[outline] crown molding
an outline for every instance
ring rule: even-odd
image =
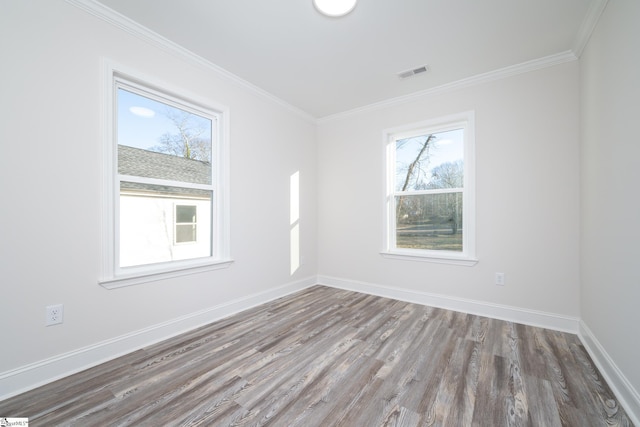
[[[593,0],[590,5],[586,15],[579,29],[573,49],[572,49],[576,57],[580,58],[603,12],[607,5],[609,0]]]
[[[95,0],[66,0],[66,2],[134,36],[159,48],[164,51],[201,66],[215,73],[222,78],[282,107],[308,121],[316,124],[316,118],[304,111],[292,105],[287,102],[211,62],[178,44],[173,42],[166,38]]]
[[[593,0],[581,26],[573,49],[555,54],[476,75],[432,88],[393,98],[320,118],[317,118],[253,84],[158,34],[95,0],[64,0],[68,3],[136,37],[152,44],[164,51],[175,55],[204,67],[215,73],[222,78],[282,107],[302,118],[312,123],[319,124],[341,119],[364,112],[373,111],[409,102],[423,97],[427,97],[508,77],[576,60],[580,57],[599,19],[609,0]]]
[[[524,62],[473,76],[417,92],[371,104],[318,119],[319,124],[341,119],[358,114],[381,109],[406,103],[417,99],[436,95],[509,77],[573,61],[578,59],[576,55],[571,51],[566,51],[560,53]]]

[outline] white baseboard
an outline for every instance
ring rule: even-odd
[[[139,349],[205,325],[228,316],[301,290],[316,284],[318,279],[314,276],[254,294],[193,313],[159,324],[62,354],[8,371],[0,373],[0,401],[113,359]]]
[[[583,344],[593,360],[598,369],[627,413],[634,425],[640,426],[640,394],[627,379],[614,362],[582,319],[579,323],[579,330],[578,335]]]
[[[539,327],[577,334],[579,318],[539,311],[472,300],[386,286],[325,276],[318,276],[318,283],[327,286],[360,292],[414,303],[436,307],[503,320]]]
[[[640,395],[621,372],[584,322],[577,318],[544,312],[398,288],[326,276],[319,276],[304,279],[235,300],[156,325],[12,370],[0,373],[0,401],[115,358],[242,311],[307,288],[317,284],[431,306],[577,334],[607,382],[635,425],[640,426]]]
[[[640,395],[622,373],[583,321],[578,318],[550,313],[459,298],[427,293],[332,277],[318,276],[318,283],[322,285],[400,300],[425,305],[478,315],[560,331],[577,334],[599,370],[631,420],[635,425],[640,426]]]

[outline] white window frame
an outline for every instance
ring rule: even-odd
[[[123,287],[228,267],[233,261],[230,255],[229,192],[228,145],[229,113],[227,108],[139,72],[103,59],[102,113],[103,135],[103,192],[102,239],[102,263],[98,283],[108,289]],[[119,219],[120,181],[138,181],[137,177],[119,176],[117,162],[118,150],[116,137],[117,113],[117,88],[123,88],[137,92],[167,104],[216,118],[212,136],[212,154],[214,161],[212,169],[212,183],[210,187],[212,192],[211,256],[206,257],[121,268],[119,264]],[[181,182],[175,182],[173,186],[186,186]],[[150,182],[154,179],[141,179]]]
[[[470,111],[389,129],[383,130],[385,168],[384,181],[384,205],[383,248],[380,254],[386,258],[442,263],[469,266],[474,266],[478,261],[476,256],[475,185],[475,135],[474,112]],[[432,134],[460,128],[464,128],[464,152],[463,217],[463,248],[461,252],[455,251],[396,248],[396,204],[395,200],[396,158],[396,141],[414,136]],[[443,192],[437,190],[415,192],[415,194]]]

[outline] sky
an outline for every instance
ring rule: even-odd
[[[449,162],[462,161],[463,157],[464,142],[463,137],[464,133],[463,129],[457,129],[448,131],[435,133],[436,138],[431,143],[429,151],[429,163],[421,165],[425,177],[430,177],[433,169],[441,164]],[[405,179],[408,165],[414,161],[428,135],[424,135],[396,141],[397,146],[402,143],[401,147],[396,149],[396,169],[398,179]]]
[[[168,105],[122,89],[118,89],[118,111],[117,115],[118,139],[118,144],[145,149],[157,145],[161,136],[166,133],[177,133],[177,128],[167,116],[167,112],[174,111],[184,111]],[[211,139],[212,120],[189,113],[196,126],[202,126],[209,131],[201,137]]]

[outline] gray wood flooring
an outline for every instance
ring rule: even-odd
[[[589,426],[632,425],[575,335],[331,288],[317,286],[230,317],[1,402],[0,417],[29,417],[31,426],[77,425],[82,426],[184,426],[189,425],[234,426],[538,426]]]

